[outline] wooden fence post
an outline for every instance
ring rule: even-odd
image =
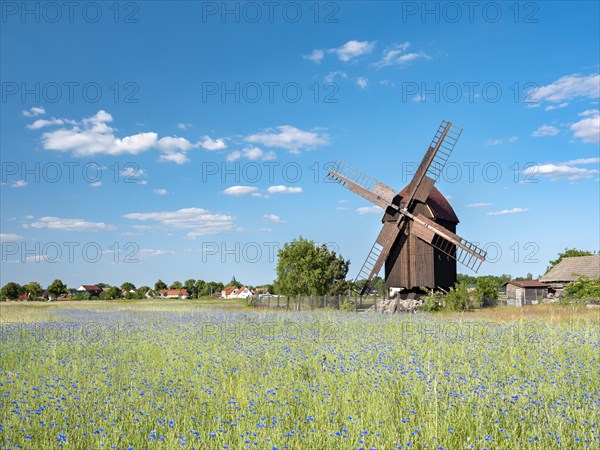
[[[289,309],[290,305],[290,299],[288,295],[287,297],[287,304],[286,309],[290,310]]]

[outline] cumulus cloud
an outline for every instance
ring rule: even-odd
[[[327,52],[335,54],[341,61],[347,62],[358,57],[362,55],[367,54],[372,52],[375,46],[375,41],[364,41],[350,40],[344,44],[339,47],[335,48],[328,49]]]
[[[273,194],[295,194],[303,192],[301,187],[289,187],[282,185],[277,185],[275,186],[270,186],[267,190],[268,193]]]
[[[260,144],[269,147],[283,148],[293,153],[299,153],[301,149],[312,149],[329,144],[329,136],[317,130],[308,131],[304,131],[289,125],[276,126],[275,129],[267,129],[261,132],[246,136],[243,140],[256,144]]]
[[[260,191],[257,187],[249,186],[241,186],[233,186],[226,188],[222,193],[229,196],[246,196],[244,195],[260,196]]]
[[[358,77],[356,80],[356,82],[359,87],[359,88],[363,89],[363,90],[367,88],[368,84],[368,78],[364,77]]]
[[[407,52],[411,45],[410,42],[403,42],[405,43],[395,44],[387,48],[380,60],[373,64],[373,66],[379,69],[384,67],[396,65],[397,66],[403,66],[418,60],[431,60],[430,56],[424,52],[420,51],[416,52]]]
[[[62,218],[51,216],[44,216],[29,224],[24,225],[25,228],[30,227],[38,229],[49,229],[67,231],[106,231],[115,230],[114,226],[101,222],[90,222],[80,219],[66,218]]]
[[[327,74],[324,79],[325,83],[334,83],[336,78],[337,77],[345,79],[347,76],[346,72],[342,71],[332,71]]]
[[[578,115],[585,117],[585,118],[571,125],[570,128],[576,138],[580,139],[586,143],[596,143],[600,142],[600,111],[596,109],[593,110],[586,110]]]
[[[558,107],[563,107],[568,106],[564,103],[579,98],[589,98],[591,99],[600,97],[600,74],[585,75],[575,74],[571,74],[562,77],[558,80],[545,86],[540,87],[537,91],[532,93],[532,100],[540,102],[545,101],[549,102],[560,103]]]
[[[144,132],[117,138],[114,128],[108,125],[114,121],[112,115],[103,110],[99,110],[94,116],[88,117],[80,121],[53,118],[49,120],[39,119],[28,125],[29,129],[35,130],[52,126],[60,126],[59,129],[44,132],[41,137],[43,149],[62,152],[71,152],[74,156],[117,155],[129,154],[134,155],[153,149],[157,149],[162,153],[160,160],[182,164],[190,161],[186,153],[199,147],[208,150],[220,150],[227,147],[223,139],[212,139],[205,135],[202,140],[194,143],[182,137],[172,136],[167,136],[160,138],[156,132]]]
[[[23,236],[17,235],[19,234],[9,233],[0,233],[0,243],[14,242],[24,240]]]
[[[165,189],[162,188],[158,189],[154,189],[153,191],[156,195],[163,196],[168,194],[168,191]]]
[[[507,215],[523,213],[529,211],[529,209],[527,208],[522,208],[516,207],[516,208],[500,210],[501,211],[490,212],[485,215],[493,216],[496,216]]]
[[[303,59],[312,61],[313,62],[317,64],[320,64],[324,57],[325,53],[323,50],[319,49],[314,49],[311,54],[307,55],[303,55]]]
[[[13,187],[18,188],[25,187],[28,185],[27,181],[21,180],[17,180],[10,186]]]
[[[251,147],[241,150],[237,150],[230,153],[226,156],[227,161],[235,161],[244,158],[253,161],[260,160],[267,161],[276,159],[276,155],[273,151],[265,152],[261,149],[257,147]]]
[[[534,137],[556,136],[559,132],[558,128],[557,128],[553,126],[544,124],[545,125],[542,125],[536,130],[532,133],[533,138]]]
[[[376,214],[380,214],[384,211],[381,207],[377,206],[373,205],[375,206],[364,207],[360,207],[356,209],[356,211],[359,215]]]
[[[35,117],[40,115],[44,115],[46,112],[44,108],[42,107],[33,107],[28,110],[25,110],[22,112],[24,117]]]
[[[214,213],[204,209],[192,207],[171,211],[164,211],[141,213],[127,213],[124,218],[132,220],[154,222],[167,229],[188,231],[186,235],[189,238],[195,238],[199,236],[222,233],[236,230],[232,216],[223,214]]]
[[[273,214],[265,214],[267,215],[263,215],[263,221],[269,223],[285,223],[280,217],[280,216]]]
[[[588,158],[586,159],[579,159],[556,164],[552,163],[530,166],[523,171],[524,174],[533,177],[541,176],[552,180],[556,180],[565,178],[571,181],[588,178],[595,176],[600,172],[596,169],[590,169],[578,167],[574,167],[577,165],[598,163],[600,158]]]

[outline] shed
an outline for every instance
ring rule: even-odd
[[[566,285],[578,279],[580,275],[584,275],[592,279],[596,279],[600,278],[600,255],[569,257],[564,258],[549,271],[539,280],[547,285],[550,293],[557,297],[562,297],[563,290]]]
[[[520,306],[539,303],[548,295],[548,289],[546,285],[539,281],[531,280],[513,281],[506,281],[502,286],[506,286],[507,300],[507,305]]]

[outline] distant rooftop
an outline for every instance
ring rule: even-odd
[[[578,280],[578,275],[584,275],[592,279],[600,278],[600,255],[590,256],[568,257],[564,258],[546,274],[540,278],[540,281],[547,283],[560,282],[570,282]]]

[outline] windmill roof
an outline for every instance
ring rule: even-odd
[[[440,191],[434,186],[432,189],[426,202],[431,209],[435,219],[440,219],[455,223],[459,223],[459,220],[455,212],[448,201]],[[404,197],[408,196],[408,185],[400,192],[400,196]]]
[[[575,281],[579,278],[576,274],[588,276],[591,279],[595,279],[600,278],[600,255],[589,256],[569,257],[564,258],[546,274],[539,279],[539,280],[547,283],[556,282],[568,282]]]

